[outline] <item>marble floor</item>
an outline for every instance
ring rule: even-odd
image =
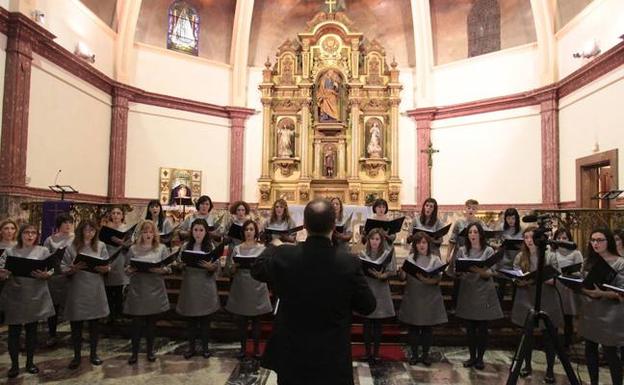
[[[36,375],[22,373],[17,378],[9,380],[5,375],[11,363],[6,348],[6,332],[0,328],[0,383],[25,385],[38,384],[91,384],[173,385],[180,384],[237,385],[275,385],[277,380],[275,373],[258,367],[257,362],[251,359],[240,361],[234,357],[239,347],[235,344],[211,344],[214,354],[210,359],[198,357],[186,361],[182,356],[186,343],[162,338],[157,339],[157,361],[151,364],[147,361],[144,354],[140,355],[138,364],[133,366],[127,364],[130,348],[130,340],[101,338],[99,353],[105,364],[98,367],[90,365],[85,356],[82,366],[76,370],[68,370],[67,366],[73,354],[69,344],[69,332],[64,325],[60,333],[61,340],[56,348],[46,348],[43,340],[35,356],[35,360],[41,371]],[[482,372],[463,368],[461,363],[468,357],[464,348],[434,347],[432,351],[433,366],[427,368],[421,365],[411,366],[404,362],[389,361],[374,365],[357,361],[353,363],[355,385],[418,385],[422,384],[443,385],[494,385],[505,384],[513,352],[505,351],[488,351],[485,358],[486,368]],[[541,384],[544,373],[544,355],[540,352],[534,352],[534,374],[526,379],[521,379],[517,384]],[[561,365],[556,365],[557,384],[567,384]],[[589,382],[583,365],[573,364],[585,384]],[[610,380],[606,368],[601,368],[601,384],[609,384]],[[22,354],[20,364],[24,366],[25,358]],[[83,354],[89,354],[85,343]]]

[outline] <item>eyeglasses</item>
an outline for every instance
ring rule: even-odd
[[[27,230],[28,231],[23,231],[23,234],[26,235],[37,235],[38,233],[37,231]]]
[[[590,241],[590,243],[600,243],[608,241],[604,238],[591,238]]]

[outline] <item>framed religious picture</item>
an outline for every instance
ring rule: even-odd
[[[159,192],[161,205],[193,205],[195,201],[201,194],[201,171],[197,170],[181,169],[165,167],[161,167],[159,175]]]

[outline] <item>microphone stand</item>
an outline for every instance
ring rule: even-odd
[[[538,229],[533,232],[533,238],[538,251],[538,264],[536,288],[535,303],[534,308],[530,310],[525,321],[523,334],[519,345],[514,355],[515,359],[512,363],[506,385],[516,385],[518,380],[522,365],[526,358],[530,356],[533,344],[533,335],[534,329],[538,328],[541,320],[545,326],[543,333],[543,338],[549,338],[554,347],[556,356],[564,367],[570,385],[581,385],[576,375],[565,351],[559,341],[557,333],[553,324],[548,314],[541,309],[541,300],[545,261],[545,252],[548,241],[546,233],[552,229],[545,225],[544,220],[540,220]]]

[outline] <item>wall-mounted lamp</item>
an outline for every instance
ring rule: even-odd
[[[75,49],[74,54],[78,57],[82,59],[91,63],[95,63],[95,55],[92,51],[86,44],[82,42],[78,42]]]
[[[42,11],[35,9],[32,13],[32,18],[38,23],[42,25],[45,24],[45,15]]]
[[[576,52],[571,55],[575,58],[585,58],[587,59],[592,58],[600,54],[601,50],[596,40],[592,39],[593,40],[588,41],[580,52]]]

